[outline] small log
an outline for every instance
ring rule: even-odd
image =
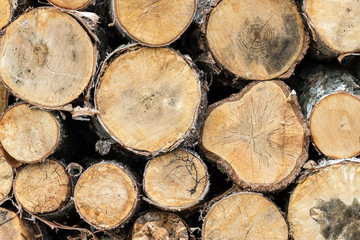
[[[296,6],[292,1],[272,0],[268,1],[258,0],[247,0],[239,2],[238,0],[216,0],[213,4],[214,7],[206,17],[203,28],[205,32],[207,47],[216,63],[218,67],[227,69],[237,77],[247,80],[267,80],[277,78],[289,78],[293,72],[296,65],[301,61],[305,54],[308,47],[308,36],[304,28],[300,14]]]
[[[334,239],[360,239],[360,219],[359,215],[360,205],[359,201],[360,197],[360,193],[359,189],[360,183],[360,165],[359,160],[355,161],[343,161],[332,164],[330,160],[327,165],[316,169],[301,179],[303,179],[296,187],[290,197],[290,201],[288,209],[288,218],[291,234],[294,240],[306,240],[311,239],[315,240]]]
[[[93,4],[94,4],[95,0],[48,0],[49,3],[55,6],[63,9],[74,10],[83,10],[87,8],[89,6]]]
[[[174,149],[183,142],[190,143],[198,127],[198,116],[202,113],[206,95],[203,93],[204,89],[200,81],[200,77],[190,61],[178,53],[168,48],[150,48],[137,45],[132,45],[116,50],[105,62],[100,73],[95,94],[95,105],[99,112],[97,119],[100,123],[100,135],[105,132],[125,148],[138,154],[149,156],[154,156],[162,152],[168,152]]]
[[[301,104],[305,115],[308,120],[311,134],[312,140],[318,151],[331,158],[349,158],[360,154],[360,147],[359,143],[360,133],[360,127],[358,123],[358,119],[360,112],[360,90],[359,81],[346,71],[338,66],[324,66],[320,65],[316,66],[310,65],[304,68],[300,76],[307,81],[303,88],[302,93],[299,98]]]
[[[308,129],[297,101],[296,94],[292,93],[287,85],[280,81],[267,81],[265,82],[255,82],[250,84],[239,93],[221,101],[209,106],[201,135],[201,146],[207,157],[217,163],[230,177],[241,188],[264,192],[279,191],[289,185],[299,173],[308,156]]]
[[[177,211],[182,211],[198,204],[205,196],[209,188],[209,177],[206,166],[197,154],[187,150],[179,149],[179,150],[156,157],[148,162],[145,168],[143,183],[144,192],[152,204],[164,210]]]
[[[223,239],[260,239],[283,240],[288,240],[288,226],[282,214],[276,205],[266,198],[259,194],[253,193],[236,193],[222,199],[213,205],[205,217],[202,229],[202,240]]]
[[[17,201],[24,209],[33,214],[45,214],[59,211],[69,203],[72,191],[71,180],[62,164],[61,164],[56,161],[47,159],[42,163],[32,164],[26,165],[18,171],[14,183],[14,194]]]
[[[77,21],[69,15],[55,8],[43,7],[30,10],[22,15],[8,26],[0,40],[0,79],[7,88],[16,96],[34,105],[45,108],[53,108],[60,107],[71,102],[78,97],[88,85],[94,74],[96,65],[96,50],[89,35]]]
[[[101,230],[108,230],[116,228],[125,223],[130,219],[136,210],[138,200],[138,190],[137,185],[130,173],[122,167],[114,163],[107,162],[109,163],[102,163],[94,164],[81,175],[76,185],[74,193],[74,198],[75,206],[78,212],[83,219],[92,226]]]
[[[314,57],[322,58],[326,57],[329,58],[338,56],[342,54],[349,54],[360,51],[360,32],[358,28],[360,24],[360,19],[354,16],[360,15],[360,4],[358,1],[346,0],[339,1],[319,0],[304,0],[302,5],[304,16],[311,31],[314,42],[312,45],[316,51]]]
[[[111,0],[111,12],[117,28],[131,38],[144,45],[149,46],[156,46],[156,47],[168,45],[178,39],[191,23],[194,17],[196,10],[196,0],[161,1],[157,0],[146,1],[140,0],[133,0],[130,2],[126,0]]]
[[[13,106],[4,113],[0,120],[0,141],[6,153],[16,160],[25,163],[33,163],[43,160],[54,152],[60,150],[62,145],[65,140],[64,128],[62,126],[60,119],[50,112],[30,107],[31,106],[25,103],[21,103]]]
[[[176,214],[165,212],[152,211],[144,214],[135,220],[133,227],[130,234],[129,239],[136,240],[184,240],[188,240],[189,236],[187,227],[183,220],[178,216]]]
[[[1,116],[3,112],[7,109],[8,105],[8,94],[9,96],[8,92],[5,87],[2,87],[4,86],[0,84],[0,116]]]
[[[13,5],[11,0],[0,0],[0,30],[1,30],[8,25],[11,20],[13,12]]]
[[[7,161],[5,159],[3,152],[0,147],[0,205],[7,199],[11,191],[13,183],[14,175],[13,169],[11,165],[9,165]]]

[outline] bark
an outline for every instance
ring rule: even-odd
[[[8,99],[9,95],[7,90],[1,85],[0,86],[0,116],[1,116],[3,112],[7,109],[8,105]]]

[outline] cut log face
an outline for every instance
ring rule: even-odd
[[[80,177],[75,188],[74,195],[75,207],[84,220],[96,228],[106,230],[116,228],[130,218],[135,210],[137,200],[137,187],[135,182],[128,172],[124,168],[112,163],[100,163],[94,165],[85,171]]]
[[[165,210],[182,210],[193,206],[203,199],[207,192],[209,187],[209,178],[206,166],[199,157],[186,150],[176,150],[176,151],[159,156],[149,161],[145,169],[143,184],[146,196],[156,205]]]
[[[0,117],[2,114],[6,109],[8,105],[8,91],[3,87],[4,86],[0,84]]]
[[[100,113],[98,119],[110,135],[124,147],[143,155],[155,155],[161,152],[170,151],[180,144],[196,126],[197,119],[202,101],[201,84],[197,73],[181,55],[174,51],[166,48],[151,48],[135,46],[131,46],[121,51],[109,64],[105,64],[95,94],[95,100],[96,106]]]
[[[250,193],[237,193],[224,198],[213,205],[204,220],[202,231],[202,240],[229,239],[247,239],[252,240],[261,239],[284,240],[288,240],[288,228],[286,222],[279,209],[271,202],[260,194]]]
[[[64,105],[76,99],[83,91],[89,83],[94,72],[96,57],[96,51],[88,34],[76,20],[69,15],[59,10],[50,8],[37,8],[25,13],[7,27],[5,33],[0,40],[0,78],[10,91],[18,97],[32,104],[44,107],[52,108]]]
[[[172,213],[164,212],[155,212],[149,212],[139,217],[134,223],[133,227],[131,231],[131,235],[129,239],[136,240],[149,240],[156,239],[160,240],[164,239],[169,240],[189,240],[188,232],[187,228],[182,219],[178,216]]]
[[[50,213],[59,210],[69,202],[72,191],[71,182],[64,167],[58,162],[51,160],[46,160],[42,163],[30,164],[20,169],[15,179],[14,186],[14,194],[17,201],[23,208],[32,213]]]
[[[114,17],[121,28],[123,30],[132,38],[145,45],[152,46],[162,46],[167,45],[176,40],[185,31],[192,21],[196,11],[196,0],[153,0],[149,1],[139,0],[133,0],[130,2],[127,0],[113,0],[112,5]]]
[[[32,235],[30,230],[26,228],[27,226],[15,213],[6,209],[2,208],[0,208],[0,239],[25,240],[33,240],[40,239]]]
[[[5,112],[0,120],[0,141],[3,147],[9,155],[18,161],[29,163],[38,162],[44,159],[48,156],[53,153],[58,143],[59,137],[59,126],[55,117],[49,112],[38,109],[33,109],[27,104],[21,103],[23,104],[18,104],[9,109]]]
[[[346,92],[330,94],[324,98],[317,104],[312,113],[310,119],[310,129],[313,141],[319,150],[327,156],[334,158],[341,158],[352,157],[360,154],[360,147],[359,143],[360,133],[359,119],[360,107],[360,99]],[[324,124],[324,119],[326,119],[326,124]]]
[[[291,1],[273,0],[269,1],[255,0],[246,0],[242,1],[234,0],[223,0],[211,11],[206,28],[206,38],[211,52],[218,64],[225,68],[237,76],[243,79],[256,80],[266,80],[276,78],[284,74],[289,71],[292,72],[297,62],[301,60],[307,48],[307,37],[303,26],[301,17],[296,7]]]
[[[12,11],[12,6],[9,0],[0,0],[0,30],[4,28],[10,21],[12,16],[11,17]]]
[[[360,19],[353,16],[358,16],[360,13],[360,2],[351,0],[332,1],[328,0],[305,0],[303,8],[308,24],[315,34],[314,40],[321,45],[325,45],[328,49],[337,55],[344,53],[356,52],[360,50],[360,31],[358,27],[360,24]]]
[[[284,188],[293,181],[308,157],[308,130],[295,95],[291,94],[289,88],[281,81],[269,81],[250,84],[238,94],[210,106],[207,112],[202,134],[202,147],[207,157],[215,161],[223,168],[236,184],[243,188],[247,188],[257,191],[276,191]]]
[[[360,239],[360,216],[359,218],[360,205],[359,201],[360,197],[360,162],[345,161],[340,163],[331,165],[317,169],[305,178],[305,180],[298,184],[291,195],[288,212],[288,219],[292,236],[296,240],[306,240],[310,239],[317,240],[324,240],[337,239],[341,240],[350,239]]]
[[[13,183],[14,173],[12,168],[11,165],[8,164],[4,157],[4,155],[1,149],[0,150],[0,204],[7,198],[11,191]]]
[[[93,0],[49,0],[49,4],[50,3],[56,6],[61,8],[73,10],[78,10],[83,9]]]

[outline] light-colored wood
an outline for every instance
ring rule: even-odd
[[[41,238],[36,238],[29,230],[24,222],[24,220],[22,220],[13,212],[3,208],[0,208],[0,239],[5,240],[9,239],[14,240],[34,240],[39,239]]]
[[[206,38],[211,52],[216,61],[223,67],[242,79],[255,80],[266,80],[276,78],[288,72],[292,72],[295,66],[303,57],[307,48],[307,37],[302,23],[302,19],[295,4],[291,1],[275,0],[246,0],[242,1],[234,0],[223,0],[211,11],[206,28]]]
[[[8,26],[5,33],[0,40],[0,78],[7,87],[13,94],[30,103],[47,108],[52,108],[64,105],[74,100],[82,93],[89,83],[93,75],[96,64],[96,50],[88,34],[78,22],[69,15],[59,10],[52,8],[36,8],[22,15]]]
[[[137,192],[138,192],[136,184],[131,176],[124,168],[112,163],[100,163],[94,165],[85,171],[80,177],[75,188],[74,195],[75,207],[84,220],[96,228],[106,230],[115,228],[128,220],[132,215],[138,201]]]
[[[331,0],[304,0],[303,7],[305,16],[312,31],[313,31],[314,39],[320,46],[319,50],[322,51],[322,47],[325,48],[324,54],[329,55],[329,50],[334,56],[344,53],[358,52],[360,49],[360,30],[358,26],[360,25],[360,19],[357,17],[360,13],[360,1],[346,0],[337,1]]]
[[[281,81],[256,82],[249,85],[239,93],[210,106],[207,112],[202,132],[202,146],[208,158],[217,162],[233,180],[237,184],[241,187],[259,191],[274,191],[285,188],[296,176],[307,159],[308,139],[308,130],[295,95],[291,94],[289,88]]]
[[[49,4],[50,3],[58,7],[66,9],[74,10],[78,10],[86,8],[92,1],[93,0],[49,0]]]
[[[360,162],[345,162],[347,161],[314,170],[311,174],[303,178],[303,181],[297,185],[291,196],[288,211],[288,219],[292,235],[295,240],[324,240],[335,239],[339,240],[360,239],[360,233],[359,229],[360,219],[359,215],[360,203]]]
[[[156,157],[147,163],[144,174],[143,186],[146,196],[157,206],[166,210],[183,210],[193,206],[203,199],[207,192],[209,187],[209,177],[206,166],[200,158],[189,151],[180,149],[179,150]]]
[[[145,45],[152,46],[162,46],[167,45],[176,40],[185,31],[192,21],[196,11],[196,0],[133,0],[130,2],[127,0],[113,0],[112,3],[113,13],[119,27],[135,40]]]
[[[142,215],[135,221],[133,227],[131,231],[131,238],[129,239],[136,240],[170,240],[187,240],[189,239],[187,227],[185,225],[182,219],[178,216],[172,213],[164,212],[159,212],[153,211]]]
[[[8,197],[11,191],[13,183],[14,173],[12,168],[5,159],[2,151],[0,147],[0,204]]]
[[[0,30],[4,28],[10,21],[12,16],[12,5],[10,1],[11,0],[0,0]]]
[[[202,101],[202,92],[198,74],[184,57],[172,50],[165,48],[150,48],[133,45],[115,52],[110,62],[104,65],[95,94],[95,104],[100,113],[98,118],[102,125],[113,138],[123,146],[128,149],[144,155],[155,155],[161,152],[170,151],[180,144],[191,132],[196,126],[197,119]]]
[[[288,228],[286,222],[279,209],[270,201],[261,195],[253,193],[237,193],[224,198],[215,204],[214,204],[206,216],[204,220],[202,231],[202,240],[233,239],[260,240],[258,239],[284,240],[288,240]]]
[[[21,103],[12,107],[5,112],[0,120],[0,141],[3,147],[9,155],[18,161],[28,163],[39,162],[54,152],[59,140],[59,126],[55,117],[49,112],[43,110],[32,108],[27,104]]]
[[[62,165],[54,160],[45,160],[43,163],[31,164],[25,166],[18,171],[14,183],[14,194],[17,201],[23,208],[32,213],[50,213],[59,210],[69,202],[72,189],[70,178]]]
[[[8,92],[4,86],[0,84],[0,117],[2,114],[6,109],[8,105]]]

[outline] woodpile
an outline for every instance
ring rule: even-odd
[[[358,1],[296,0],[131,0],[50,0],[46,2],[29,0],[0,0],[0,239],[48,240],[53,239],[84,240],[159,240],[288,239],[345,240],[360,239],[359,195],[360,149],[360,94],[359,67],[360,38],[359,21],[360,5]]]

